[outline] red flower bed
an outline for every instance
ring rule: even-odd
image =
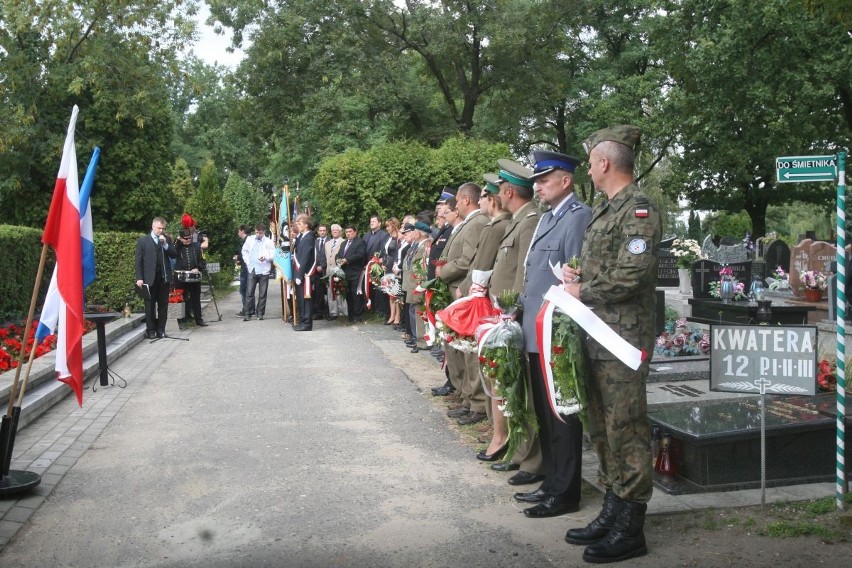
[[[24,361],[27,361],[34,342],[34,336],[39,324],[39,320],[34,320],[26,342],[23,338],[24,326],[12,323],[0,328],[0,373],[17,368],[22,347],[24,351]],[[56,335],[49,335],[35,348],[35,359],[55,349],[57,340]],[[95,325],[87,321],[84,324],[84,334],[95,328]]]

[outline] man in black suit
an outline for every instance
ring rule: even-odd
[[[317,227],[317,234],[315,242],[316,272],[316,278],[314,283],[313,302],[313,314],[315,319],[322,319],[327,311],[327,282],[321,278],[327,274],[327,262],[325,244],[329,239],[327,235],[327,226],[322,224]]]
[[[135,266],[136,286],[145,299],[146,317],[146,337],[149,339],[165,337],[165,329],[167,318],[169,287],[171,280],[171,271],[170,264],[166,257],[174,258],[176,254],[174,247],[164,234],[166,222],[162,217],[155,217],[152,222],[152,231],[138,239],[135,254]],[[141,292],[146,285],[149,294]]]
[[[362,272],[365,266],[367,258],[367,250],[365,241],[357,236],[357,228],[351,224],[345,228],[346,241],[340,248],[337,258],[339,264],[344,272],[347,284],[347,298],[349,322],[353,322],[362,316],[364,308],[363,299],[363,293],[359,294],[358,290]]]
[[[370,218],[369,224],[370,230],[364,237],[366,248],[366,257],[369,261],[377,252],[382,257],[385,253],[384,247],[389,237],[388,233],[382,228],[383,222],[382,218],[378,214],[373,214]],[[389,312],[389,301],[387,295],[377,287],[371,287],[370,292],[371,298],[371,302],[375,312],[387,316]]]
[[[311,221],[307,214],[301,214],[296,217],[295,226],[299,233],[295,240],[294,249],[294,278],[299,322],[294,331],[312,331],[312,281],[316,266],[315,236],[311,230]]]

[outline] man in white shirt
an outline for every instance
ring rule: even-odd
[[[272,240],[265,236],[265,226],[261,222],[255,226],[255,236],[247,237],[241,251],[243,259],[248,269],[248,288],[244,312],[244,321],[249,321],[256,312],[259,320],[264,320],[269,276],[272,269],[272,262],[274,255],[274,244]],[[257,294],[256,306],[255,304],[256,290]]]

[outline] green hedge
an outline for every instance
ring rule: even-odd
[[[0,225],[0,258],[5,259],[0,265],[0,321],[23,319],[29,308],[42,249],[42,230],[18,226]],[[49,250],[43,277],[39,302],[40,306],[50,280],[54,264],[52,250]]]

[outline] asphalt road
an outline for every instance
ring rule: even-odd
[[[410,354],[389,326],[318,321],[311,333],[298,333],[280,319],[280,300],[272,284],[266,320],[244,322],[236,316],[238,295],[219,299],[223,320],[217,323],[209,305],[204,313],[212,325],[180,334],[191,341],[144,342],[112,367],[137,387],[117,408],[113,418],[0,555],[2,568],[22,566],[206,567],[257,566],[581,566],[582,547],[571,547],[561,540],[567,527],[583,525],[598,512],[599,497],[588,499],[578,514],[536,521],[523,517],[505,477],[474,459],[470,439],[447,420],[444,405],[428,393],[428,387],[442,384],[442,372],[427,353]],[[87,393],[87,404],[97,404],[97,394]]]

